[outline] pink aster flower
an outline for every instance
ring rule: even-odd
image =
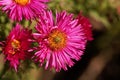
[[[83,14],[81,12],[78,16],[78,24],[81,24],[83,26],[84,32],[88,41],[89,41],[93,40],[92,33],[92,29],[91,31],[92,26],[88,18],[85,17],[81,15]]]
[[[84,31],[84,30],[81,25],[78,25],[78,19],[73,19],[73,15],[71,14],[67,14],[65,11],[60,13],[56,13],[56,15],[55,22],[51,11],[47,11],[43,13],[45,14],[40,15],[40,20],[37,26],[35,27],[38,32],[39,33],[34,33],[33,35],[36,40],[39,44],[39,51],[36,52],[34,56],[36,61],[39,61],[41,66],[45,63],[45,69],[51,68],[50,69],[54,68],[56,71],[60,71],[62,69],[67,70],[67,66],[71,67],[71,66],[75,65],[74,64],[73,60],[80,60],[81,56],[82,55],[85,48],[86,42],[87,41],[86,38]]]
[[[5,11],[12,20],[15,20],[20,21],[24,18],[28,20],[32,19],[38,16],[38,14],[40,14],[42,10],[44,10],[46,8],[46,4],[45,3],[49,1],[47,0],[0,0],[0,6],[1,6],[3,11]]]
[[[17,24],[15,28],[10,32],[9,36],[8,36],[3,49],[3,53],[5,54],[6,58],[4,58],[10,62],[10,66],[13,67],[17,72],[18,65],[20,64],[20,60],[25,60],[25,59],[30,57],[30,53],[29,55],[28,51],[30,48],[31,41],[29,40],[32,38],[31,34],[31,30],[24,29],[20,29],[21,26]]]

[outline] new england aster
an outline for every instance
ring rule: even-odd
[[[86,36],[86,39],[89,41],[93,40],[92,33],[92,29],[91,31],[92,26],[88,18],[87,18],[81,15],[83,14],[80,12],[77,18],[78,18],[78,24],[81,24],[83,26],[84,32]]]
[[[3,49],[3,53],[5,54],[5,58],[8,62],[9,61],[11,67],[13,67],[17,72],[18,65],[20,64],[20,60],[25,60],[25,59],[30,57],[30,53],[29,55],[28,51],[30,48],[31,43],[30,39],[32,38],[31,31],[32,30],[24,29],[19,29],[22,27],[18,24],[17,24],[10,33],[9,36],[8,36]]]
[[[32,19],[38,16],[38,14],[40,14],[42,10],[44,10],[46,8],[46,4],[45,3],[49,1],[47,0],[0,0],[0,6],[1,6],[3,11],[5,11],[12,20],[15,20],[20,21],[24,18],[28,20]]]
[[[35,54],[35,61],[39,61],[41,66],[45,63],[45,69],[51,68],[50,69],[54,68],[56,71],[60,71],[62,69],[67,70],[67,66],[71,67],[71,66],[75,65],[74,64],[73,60],[80,60],[82,54],[83,54],[87,40],[87,38],[84,29],[82,25],[83,23],[80,24],[79,21],[79,19],[73,19],[73,15],[72,14],[68,14],[64,11],[60,13],[56,13],[56,17],[54,21],[54,19],[51,11],[50,11],[43,12],[45,13],[40,15],[40,20],[35,28],[38,32],[33,34],[34,37],[39,44],[39,49]]]

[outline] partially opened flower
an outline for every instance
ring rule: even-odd
[[[49,1],[47,0],[0,0],[0,6],[1,6],[3,11],[5,11],[12,20],[15,20],[20,21],[24,18],[28,20],[32,19],[36,17],[40,14],[42,10],[46,8],[46,4],[45,3]]]
[[[20,60],[26,60],[24,59],[29,58],[30,54],[29,55],[28,51],[30,48],[31,43],[30,39],[32,38],[31,34],[31,30],[25,29],[20,29],[21,27],[18,23],[15,28],[10,32],[9,36],[8,36],[3,49],[3,53],[4,53],[6,57],[4,58],[10,62],[10,66],[13,67],[17,72],[18,65],[20,64]]]
[[[78,24],[78,19],[73,19],[73,15],[71,14],[67,14],[65,11],[60,13],[56,13],[56,15],[55,22],[51,11],[47,11],[42,15],[40,15],[40,20],[37,26],[35,27],[38,32],[33,34],[34,38],[36,39],[39,44],[39,52],[38,50],[35,54],[35,60],[40,62],[41,66],[42,65],[46,62],[45,69],[51,68],[49,69],[55,68],[56,71],[60,71],[62,69],[67,70],[67,66],[71,67],[71,66],[75,65],[74,64],[73,60],[80,60],[81,55],[82,55],[85,48],[85,47],[87,40],[84,31],[83,26],[79,25]]]
[[[93,40],[92,33],[92,26],[88,18],[84,17],[81,12],[80,14],[79,12],[78,19],[78,24],[81,24],[83,26],[84,32],[86,36],[86,39],[89,41]]]

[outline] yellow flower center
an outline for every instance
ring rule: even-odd
[[[12,54],[15,54],[17,50],[18,51],[20,47],[20,42],[18,40],[14,39],[11,43],[11,45],[13,49],[8,51]]]
[[[29,0],[13,0],[18,4],[23,5],[23,6],[29,3],[31,1]]]
[[[53,50],[55,50],[62,49],[66,44],[66,38],[67,40],[66,34],[62,32],[59,30],[53,30],[50,34],[48,38],[50,48]]]

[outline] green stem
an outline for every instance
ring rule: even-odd
[[[4,66],[4,67],[0,74],[0,80],[2,79],[5,74],[8,70],[9,68],[6,62]]]

